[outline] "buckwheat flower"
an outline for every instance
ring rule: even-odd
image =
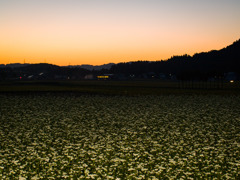
[[[99,175],[95,174],[88,174],[88,178],[89,176],[90,178],[94,179]]]
[[[170,159],[169,162],[175,165],[176,163],[177,162],[172,159]]]
[[[36,175],[30,179],[34,180],[38,180],[39,179],[38,175]]]
[[[141,171],[148,171],[148,169],[146,168],[141,168]]]
[[[131,167],[131,168],[128,169],[128,171],[134,171],[135,169]]]
[[[26,178],[21,176],[17,179],[22,180],[26,180]]]
[[[84,172],[87,176],[89,174],[89,170],[87,169],[86,168]]]
[[[108,174],[107,179],[107,180],[110,179],[114,179],[114,177],[113,176],[109,176]]]

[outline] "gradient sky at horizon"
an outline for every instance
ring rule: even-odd
[[[174,55],[191,54],[216,49],[220,49],[232,43],[240,38],[240,0],[169,0],[165,1],[161,0],[40,0],[0,0],[0,64],[15,63],[36,63],[40,63],[45,62],[60,65],[69,65],[86,64],[99,65],[112,62],[115,63],[142,60],[164,60],[169,58]]]

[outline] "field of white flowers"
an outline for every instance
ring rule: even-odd
[[[147,96],[135,97],[113,96],[66,96],[40,95],[24,96],[0,95],[0,179],[124,179],[240,179],[240,96],[229,97],[219,96],[190,96],[186,95],[178,96]]]

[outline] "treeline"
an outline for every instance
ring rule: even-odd
[[[240,73],[240,39],[231,45],[227,47],[220,50],[215,50],[208,52],[198,53],[192,56],[186,54],[181,56],[174,56],[169,59],[165,61],[141,61],[121,63],[112,65],[110,69],[90,70],[78,67],[62,67],[54,65],[48,64],[31,64],[14,68],[7,67],[3,68],[0,68],[0,80],[13,79],[19,78],[32,79],[93,79],[100,75],[109,74],[113,75],[114,79],[129,78],[173,78],[180,80],[207,80],[211,78],[220,79],[218,78],[223,78],[226,73],[233,72],[239,75]]]
[[[215,50],[210,52],[198,53],[192,56],[186,54],[181,56],[174,56],[166,61],[157,61],[153,62],[147,61],[142,61],[122,63],[117,64],[112,66],[110,70],[105,72],[116,74],[121,73],[127,75],[134,74],[138,76],[142,74],[151,72],[155,74],[163,73],[166,74],[174,74],[179,79],[194,79],[205,80],[211,77],[217,77],[221,78],[225,73],[232,72],[240,73],[240,39],[231,45],[225,48],[218,51]]]
[[[54,79],[71,79],[69,78],[77,79],[81,79],[83,78],[88,74],[92,72],[88,70],[83,68],[73,68],[63,67],[45,63],[40,63],[42,64],[32,64],[22,67],[13,68],[9,67],[3,68],[0,69],[0,80],[7,80],[24,79],[33,80]]]

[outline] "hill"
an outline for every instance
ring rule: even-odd
[[[128,75],[134,74],[136,76],[140,76],[143,74],[157,74],[161,73],[168,74],[173,74],[180,78],[204,78],[204,79],[215,76],[222,76],[228,72],[233,72],[240,73],[240,39],[232,44],[220,50],[215,50],[207,52],[197,53],[192,56],[188,55],[174,56],[169,59],[165,61],[157,61],[153,62],[147,61],[142,61],[122,63],[117,64],[112,66],[109,72],[114,74],[121,73]]]
[[[73,66],[69,65],[71,66],[66,66],[64,67],[75,68],[81,68],[89,70],[94,70],[98,71],[104,69],[110,69],[113,64],[114,66],[114,63],[107,63],[109,64],[97,65],[92,65],[86,64]]]
[[[67,66],[63,67],[45,63],[35,64],[18,64],[1,65],[0,79],[14,79],[22,77],[29,79],[83,79],[87,77],[90,79],[95,79],[97,75],[110,74],[115,75],[112,77],[117,79],[140,78],[170,78],[198,80],[206,80],[212,78],[223,78],[227,72],[233,72],[239,75],[240,73],[240,40],[237,40],[232,44],[220,50],[214,50],[207,52],[197,53],[192,56],[186,54],[181,56],[174,56],[167,60],[163,61],[142,61],[130,62],[114,64],[112,63],[99,66],[86,65],[74,66]]]

